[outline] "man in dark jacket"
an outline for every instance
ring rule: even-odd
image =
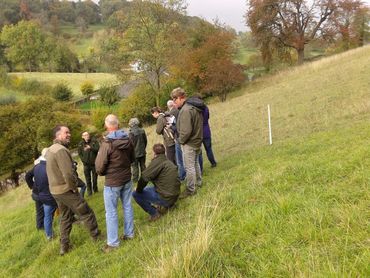
[[[131,170],[131,165],[135,160],[135,156],[134,147],[127,133],[119,129],[119,122],[117,116],[110,114],[105,118],[105,126],[108,133],[105,138],[100,147],[95,164],[96,165],[97,174],[105,176],[104,196],[104,200],[106,215],[107,237],[107,244],[102,251],[107,253],[117,248],[121,242],[118,233],[118,215],[117,211],[118,199],[122,199],[121,200],[124,211],[124,234],[121,239],[132,239],[134,235],[133,210],[131,200],[132,191]]]
[[[178,141],[178,134],[176,129],[174,134],[175,140],[175,146],[176,162],[178,169],[179,177],[180,181],[184,181],[186,177],[186,174],[183,161],[183,156],[180,143]],[[179,110],[174,103],[172,99],[167,101],[168,112],[169,114],[174,116],[175,118],[176,123],[178,119]]]
[[[157,119],[156,129],[156,133],[163,136],[164,144],[166,151],[166,157],[176,165],[176,161],[175,142],[175,138],[174,131],[171,127],[167,120],[172,115],[163,113],[159,107],[152,107],[151,112],[152,116]]]
[[[94,241],[98,240],[100,233],[96,219],[95,214],[84,199],[79,195],[77,187],[78,185],[78,179],[75,171],[73,167],[73,161],[70,152],[67,148],[70,142],[71,134],[69,129],[67,126],[59,125],[53,129],[54,140],[54,144],[50,146],[46,154],[46,159],[47,161],[46,168],[48,179],[50,192],[56,201],[61,215],[60,228],[60,240],[61,244],[60,255],[63,255],[71,250],[69,235],[72,229],[72,225],[75,219],[74,216],[76,214],[90,232],[90,235]]]
[[[47,148],[44,148],[41,155],[38,159],[39,162],[29,171],[26,174],[26,182],[30,188],[37,189],[38,193],[38,199],[40,203],[41,201],[43,212],[43,225],[47,239],[50,240],[53,238],[53,229],[52,231],[53,219],[54,213],[57,207],[57,204],[55,200],[52,196],[49,190],[49,186],[48,179],[46,171],[46,162],[45,155],[47,151]]]
[[[95,161],[99,148],[99,143],[93,138],[91,138],[89,133],[85,131],[82,134],[82,140],[78,146],[78,153],[84,167],[84,172],[87,188],[88,196],[92,196],[92,192],[96,193],[98,192],[97,179],[97,174],[95,168]]]
[[[146,212],[150,214],[150,221],[154,221],[160,218],[161,214],[153,205],[158,205],[167,209],[173,206],[177,200],[180,193],[180,182],[178,176],[177,167],[165,157],[165,147],[161,144],[155,144],[153,147],[154,157],[149,166],[144,171],[138,183],[137,190],[132,194],[135,200]],[[147,183],[151,181],[155,186],[146,187]]]
[[[176,88],[171,93],[171,97],[178,109],[180,110],[176,125],[178,134],[178,141],[181,145],[183,155],[186,174],[187,186],[186,190],[180,195],[180,198],[185,198],[194,195],[196,192],[196,186],[201,186],[201,172],[199,162],[199,158],[203,136],[203,120],[202,111],[204,110],[205,106],[201,99],[193,97],[188,99],[185,91],[181,88]]]
[[[145,170],[146,155],[147,137],[145,132],[146,131],[139,127],[140,121],[136,118],[131,118],[129,121],[129,136],[134,146],[135,152],[135,160],[131,166],[132,166],[132,177],[133,175],[132,181],[136,183],[139,179],[139,175]]]

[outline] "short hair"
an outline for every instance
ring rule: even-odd
[[[157,155],[161,154],[165,154],[165,148],[163,144],[159,143],[155,144],[153,146],[153,152]]]
[[[117,116],[113,114],[110,114],[106,116],[105,121],[105,125],[107,126],[114,127],[118,127],[119,125],[119,121]]]
[[[86,135],[90,135],[89,132],[85,131],[82,133],[82,136]]]
[[[151,114],[152,114],[156,112],[161,113],[162,111],[160,107],[155,107],[151,108]]]
[[[140,122],[138,118],[131,118],[129,121],[128,125],[131,127],[137,126],[141,123]]]
[[[67,126],[63,125],[57,125],[53,128],[52,133],[54,140],[57,136],[57,135],[62,128],[63,127],[69,128]]]
[[[184,89],[180,87],[173,89],[171,93],[171,97],[172,99],[182,97],[186,97],[187,95]]]
[[[168,99],[167,104],[168,109],[172,109],[170,108],[174,107],[174,101],[173,100],[169,100]]]

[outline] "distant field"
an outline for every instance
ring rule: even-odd
[[[63,34],[67,34],[71,36],[71,37],[72,38],[68,39],[69,47],[80,57],[86,55],[89,53],[89,49],[94,46],[93,45],[94,33],[95,33],[105,28],[105,26],[101,24],[96,24],[98,25],[90,25],[85,33],[86,34],[81,34],[76,26],[72,25],[64,25],[61,27],[61,31]]]
[[[88,81],[95,85],[94,86],[95,90],[105,83],[117,83],[116,76],[112,74],[100,73],[55,73],[39,72],[35,72],[29,73],[23,72],[21,73],[9,73],[12,75],[29,79],[35,79],[39,81],[50,85],[54,85],[60,82],[66,82],[70,87],[74,93],[74,97],[78,97],[82,96],[80,89],[81,84],[86,81]]]

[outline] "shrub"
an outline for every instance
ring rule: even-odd
[[[135,89],[135,90],[128,98],[122,101],[119,108],[119,112],[122,117],[124,122],[127,123],[131,117],[136,117],[142,122],[149,122],[152,118],[150,113],[150,109],[155,105],[155,99],[154,95],[151,90],[151,89],[144,85],[142,85]]]
[[[94,86],[91,82],[87,81],[85,81],[85,82],[81,84],[80,89],[83,95],[87,96],[92,94],[94,91]]]
[[[34,79],[19,78],[17,83],[17,87],[15,88],[13,88],[28,94],[32,94],[40,92],[42,87],[42,84],[38,81]]]
[[[0,106],[12,104],[16,103],[16,97],[13,95],[6,95],[4,96],[0,96]]]
[[[73,95],[72,91],[67,85],[63,83],[58,83],[52,90],[52,94],[53,98],[59,101],[70,101]]]
[[[100,97],[101,102],[105,104],[106,105],[111,106],[116,103],[120,100],[120,97],[119,97],[115,87],[107,85],[103,85],[98,91],[99,91]]]

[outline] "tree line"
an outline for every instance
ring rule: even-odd
[[[306,0],[249,0],[246,15],[246,21],[251,30],[254,39],[260,50],[264,64],[268,69],[277,57],[283,57],[290,53],[290,50],[294,50],[298,64],[303,64],[305,56],[305,47],[310,43],[316,40],[321,40],[332,45],[338,51],[344,51],[356,47],[364,45],[365,40],[369,38],[369,8],[362,0],[314,0],[310,1]]]

